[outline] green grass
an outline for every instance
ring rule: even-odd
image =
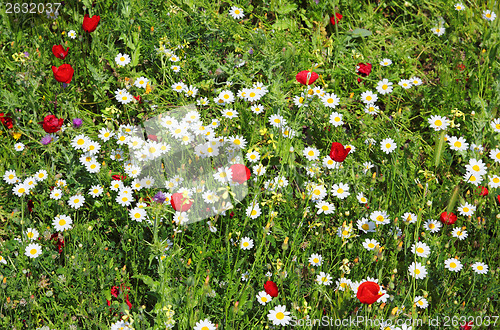
[[[482,19],[483,10],[500,11],[495,2],[464,1],[465,11],[455,11],[453,1],[313,1],[257,1],[219,2],[200,0],[168,1],[87,1],[67,1],[55,21],[42,14],[7,13],[4,5],[1,10],[0,61],[2,69],[0,112],[13,119],[13,128],[0,124],[0,175],[12,169],[21,181],[44,169],[48,178],[19,198],[5,179],[0,182],[0,255],[7,264],[0,264],[0,328],[103,329],[123,319],[136,329],[164,329],[170,321],[176,329],[202,329],[199,322],[207,318],[220,329],[265,329],[275,327],[267,314],[282,304],[297,323],[322,319],[340,320],[360,316],[382,321],[417,319],[430,329],[438,316],[444,322],[490,320],[492,329],[499,306],[499,193],[489,178],[500,173],[498,164],[488,154],[499,146],[500,135],[490,124],[497,116],[499,97],[499,22]],[[247,181],[248,194],[242,201],[218,191],[219,197],[235,205],[230,211],[183,226],[174,224],[171,203],[159,204],[151,200],[157,192],[169,189],[144,188],[134,193],[134,202],[125,208],[116,201],[117,192],[110,190],[113,174],[127,175],[124,185],[131,186],[133,178],[125,172],[124,163],[109,158],[120,147],[129,160],[129,147],[98,138],[101,127],[117,132],[121,124],[141,127],[149,120],[179,107],[194,104],[201,97],[209,98],[209,106],[195,106],[205,127],[217,118],[221,124],[214,131],[218,137],[245,139],[241,162],[250,168],[261,163],[267,172]],[[312,70],[321,76],[313,85],[341,98],[338,107],[328,109],[316,95],[300,108],[293,101],[308,89],[294,78],[302,70]],[[343,291],[336,280],[362,281],[376,278],[389,299],[368,306],[361,303],[348,285]],[[70,144],[79,133],[101,144],[98,173],[89,173],[79,159],[82,153]],[[464,179],[470,159],[481,159],[488,167],[480,186],[488,186],[489,195],[479,196],[480,188]],[[355,147],[339,168],[328,169],[321,162],[329,154],[332,141]],[[64,119],[64,129],[55,133],[59,140],[44,146],[40,141],[47,134],[39,123],[49,114]],[[333,214],[320,214],[307,190],[308,183],[326,186],[325,200],[335,207]],[[387,212],[390,223],[365,234],[356,223],[377,211]],[[459,220],[433,234],[423,227],[428,220],[438,220],[443,211],[454,212]],[[25,256],[27,227],[37,229],[42,253],[36,259]],[[237,92],[259,81],[269,92],[253,103],[237,98]],[[51,67],[70,63],[76,72],[66,89],[53,78]],[[277,283],[279,295],[263,306],[255,298],[269,279]],[[359,96],[368,89],[378,94],[379,114],[367,114]],[[271,115],[281,115],[296,135],[289,139],[268,122]],[[151,222],[134,222],[128,212],[139,202],[149,202],[145,209]],[[451,149],[447,140],[454,136],[483,147],[482,151]],[[82,21],[85,13],[102,17],[94,33],[83,32]],[[195,99],[173,91],[171,86],[181,81],[199,89]],[[52,220],[62,214],[72,217],[72,228],[57,234]],[[446,116],[451,123],[445,131],[434,131],[428,121],[432,115]],[[118,103],[114,91],[127,88],[133,96],[141,95],[141,102]],[[424,279],[414,279],[407,269],[413,261],[424,264],[428,274]],[[419,240],[431,248],[427,259],[412,254],[412,245]],[[235,103],[222,106],[213,101],[225,89],[235,94]],[[331,193],[332,185],[348,183],[350,195],[342,200]],[[66,181],[60,201],[48,197],[59,178]],[[51,50],[58,43],[70,48],[66,59],[56,59]],[[464,267],[457,273],[445,269],[445,260],[456,257]],[[393,92],[383,95],[375,89],[383,78],[393,83]],[[78,194],[85,195],[85,204],[76,210],[68,205],[68,199]],[[397,82],[418,76],[424,83],[404,90]],[[277,177],[285,177],[289,184],[275,192],[267,185]],[[318,162],[307,160],[302,151],[310,146],[320,153]],[[357,64],[372,63],[371,73],[365,78],[356,73]],[[486,274],[475,274],[470,264],[483,261],[490,268]],[[391,153],[382,152],[380,142],[390,137],[397,146]],[[321,271],[331,275],[331,285],[320,285],[314,280]],[[458,208],[468,202],[477,208],[471,216],[461,215]],[[114,59],[118,53],[130,55],[131,63],[119,67]],[[228,12],[234,5],[244,10],[245,18],[233,19]],[[104,193],[96,199],[87,193],[92,185],[102,185]],[[141,76],[149,79],[148,90],[133,86],[132,82]],[[375,239],[381,246],[371,251],[362,247],[365,239]],[[255,200],[262,213],[254,219],[246,214]],[[343,124],[336,127],[329,122],[332,111],[342,115]],[[446,32],[441,37],[431,33],[441,17]],[[469,235],[462,241],[452,235],[453,229],[463,227]],[[248,236],[255,245],[249,250],[240,249],[240,240]],[[416,296],[425,297],[429,306],[422,310],[413,303]],[[229,119],[220,114],[226,107],[238,111],[238,117]],[[324,260],[318,268],[309,262],[311,254],[320,254]],[[168,48],[181,59],[174,63],[159,50]],[[252,164],[245,155],[258,150],[261,159]],[[415,223],[406,223],[403,216],[407,211],[419,217]],[[334,12],[342,13],[343,19],[334,26],[329,21]],[[265,111],[256,115],[249,108],[260,103]],[[82,118],[82,127],[73,128],[73,118]],[[384,57],[393,60],[389,67],[378,64]],[[360,203],[356,196],[362,192],[369,203]],[[381,328],[364,323],[350,328]],[[338,235],[339,229],[350,231],[345,239]],[[14,150],[18,142],[25,144],[23,152]],[[189,168],[187,157],[175,160]],[[309,174],[310,166],[321,168],[319,173]],[[365,161],[375,166],[364,173]],[[329,328],[318,324],[298,328]],[[77,39],[67,37],[70,30],[76,31]],[[178,74],[170,68],[173,64],[180,66]],[[206,221],[218,229],[213,233]]]

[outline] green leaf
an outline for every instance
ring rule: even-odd
[[[133,278],[137,278],[142,280],[145,284],[149,286],[151,291],[156,292],[156,291],[159,286],[159,282],[154,280],[150,277],[146,275],[134,275]]]
[[[294,11],[297,9],[297,5],[293,3],[291,4],[287,4],[283,6],[278,7],[276,10],[277,13],[280,14],[284,15]]]
[[[138,65],[137,64],[139,63],[140,53],[140,44],[138,44],[136,48],[135,46],[135,50],[132,55],[131,64],[133,67]]]
[[[350,32],[348,32],[346,33],[352,36],[350,37],[357,38],[362,37],[366,37],[372,35],[372,32],[368,30],[360,28],[357,28]]]

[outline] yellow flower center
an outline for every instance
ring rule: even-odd
[[[417,253],[424,253],[424,249],[422,247],[418,247],[420,248],[417,248],[416,252],[417,250]]]
[[[456,268],[457,267],[456,263],[452,262],[450,264],[451,269],[452,268]]]
[[[60,218],[59,223],[60,226],[64,226],[66,223],[67,222],[63,219],[61,219]]]
[[[366,98],[367,102],[368,101],[372,100],[372,96],[368,95]]]
[[[125,57],[121,56],[123,57],[120,57],[120,61],[122,62],[125,61]]]
[[[415,269],[415,274],[418,274],[416,275],[420,274],[421,271],[419,269]]]
[[[280,320],[284,319],[285,315],[283,314],[285,313],[279,312],[276,314],[276,318],[279,320]]]
[[[472,167],[474,171],[479,171],[480,169],[481,168],[477,165],[475,165]]]
[[[315,263],[319,263],[319,259],[318,258],[314,258],[313,261]]]
[[[30,252],[31,255],[35,255],[37,253],[37,249],[31,249]]]

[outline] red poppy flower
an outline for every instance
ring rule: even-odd
[[[158,142],[158,137],[156,135],[150,134],[146,136],[148,137],[148,139]]]
[[[337,142],[333,142],[331,148],[330,155],[329,155],[331,159],[337,162],[343,162],[349,153],[351,149],[349,147],[345,148],[342,144]]]
[[[52,234],[50,239],[53,240],[55,240],[57,242],[57,246],[59,254],[63,253],[62,252],[62,248],[65,246],[64,239],[62,238],[62,234],[60,237],[59,234],[59,233],[56,233]]]
[[[497,199],[500,204],[500,195],[497,195]]]
[[[112,178],[113,180],[122,181],[126,179],[126,176],[120,175],[112,175]]]
[[[296,80],[300,83],[304,85],[309,85],[315,82],[319,77],[320,76],[316,73],[311,71],[305,70],[300,72],[296,75]]]
[[[358,288],[357,295],[357,297],[361,303],[368,304],[372,304],[378,300],[384,294],[379,294],[380,288],[380,287],[377,283],[370,281],[366,281],[361,284]]]
[[[357,72],[357,74],[362,76],[363,77],[367,77],[371,73],[372,67],[371,63],[365,63],[367,64],[362,63],[358,63]],[[361,82],[361,78],[358,78],[358,82]]]
[[[335,13],[335,16],[332,15],[330,19],[331,24],[334,25],[340,21],[343,17],[340,13]]]
[[[193,203],[193,201],[186,198],[180,193],[174,193],[171,197],[171,204],[175,211],[184,212],[185,212],[190,209]]]
[[[473,325],[473,321],[471,321],[465,324],[466,325],[461,325],[460,328],[460,330],[471,330]]]
[[[489,192],[487,188],[488,187],[480,186],[477,188],[482,190],[480,191],[479,195],[482,196],[487,196]]]
[[[1,122],[6,128],[11,129],[13,128],[13,122],[12,118],[5,115],[4,113],[0,113],[0,120]]]
[[[52,66],[52,70],[54,75],[54,78],[59,82],[65,83],[68,84],[71,82],[74,72],[74,70],[70,64],[62,64],[60,67]]]
[[[117,286],[113,286],[111,289],[111,295],[115,297],[116,298],[118,298],[119,291],[119,287]]]
[[[279,293],[277,285],[272,281],[267,281],[264,286],[264,291],[272,297],[277,297]]]
[[[69,50],[69,46],[65,51],[64,48],[62,45],[55,45],[52,47],[52,51],[55,57],[56,56],[57,58],[64,59],[67,55]]]
[[[232,171],[232,180],[233,182],[237,182],[241,184],[248,180],[251,176],[251,172],[250,171],[245,165],[241,164],[233,164],[230,168]]]
[[[445,224],[450,225],[454,224],[457,220],[457,216],[452,212],[451,212],[448,214],[447,212],[443,212],[440,216],[440,220]]]
[[[90,33],[94,31],[98,25],[100,20],[100,16],[95,15],[90,18],[88,14],[85,14],[84,17],[82,27],[85,31]]]
[[[54,115],[49,115],[45,117],[43,121],[38,123],[43,125],[43,128],[46,133],[53,133],[58,132],[63,124],[64,119],[60,118],[59,119]]]

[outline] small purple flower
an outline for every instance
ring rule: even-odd
[[[67,83],[62,83],[62,88],[65,88],[69,85]]]
[[[29,53],[28,52],[24,52],[25,57],[29,57]]]
[[[153,197],[153,201],[157,202],[158,203],[164,203],[167,197],[162,191],[160,191],[154,196]]]
[[[43,145],[47,145],[52,142],[52,137],[49,135],[44,136],[41,140],[41,142]]]
[[[248,52],[250,55],[253,55],[253,50],[251,47]]]
[[[75,128],[79,128],[82,124],[83,123],[82,119],[78,118],[74,118],[76,119],[73,119],[73,127]]]

